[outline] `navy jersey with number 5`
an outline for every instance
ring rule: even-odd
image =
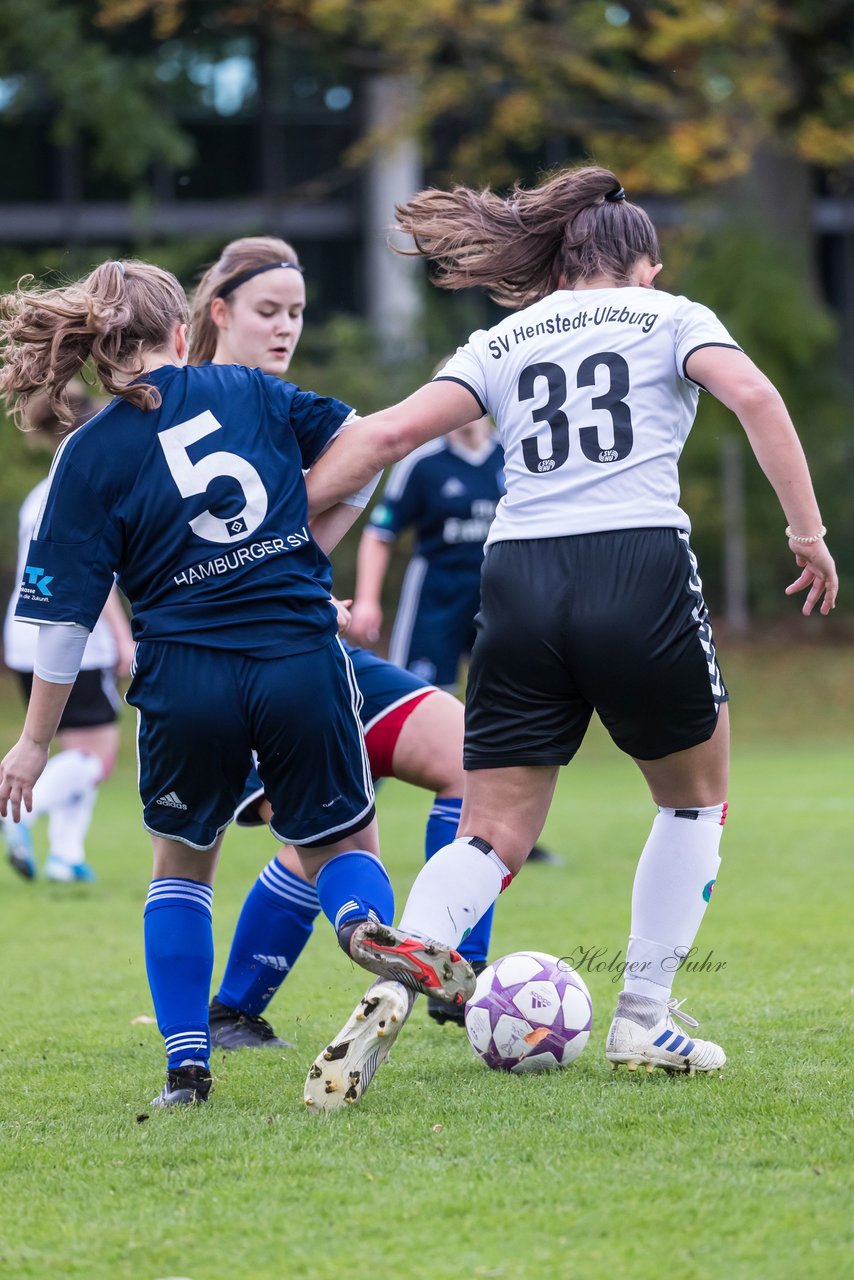
[[[27,559],[16,617],[40,623],[76,623],[93,628],[117,574],[120,587],[133,605],[133,637],[232,649],[256,657],[276,657],[321,647],[337,632],[337,617],[329,599],[331,567],[309,532],[304,474],[351,413],[351,407],[242,366],[179,367],[167,365],[145,375],[163,397],[159,408],[143,411],[119,397],[67,439],[56,455],[47,493]]]

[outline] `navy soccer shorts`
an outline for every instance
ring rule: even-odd
[[[468,679],[464,764],[467,769],[566,764],[578,750],[595,709],[618,747],[637,759],[657,759],[708,740],[716,726],[719,708],[728,697],[719,669],[696,563],[686,534],[674,529],[638,529],[556,538],[498,542],[488,549],[482,576],[482,603]]]
[[[480,572],[453,573],[432,567],[422,557],[415,557],[407,567],[389,647],[389,657],[394,664],[407,668],[420,677],[442,688],[453,689],[457,684],[461,657],[470,654],[475,635],[474,620],[480,601]]]
[[[411,704],[435,690],[435,686],[369,651],[344,644],[344,648],[351,660],[357,686],[362,698],[359,714],[365,734],[372,779],[391,775],[389,742],[381,734],[381,722],[394,713],[401,712]],[[237,824],[245,827],[263,825],[257,809],[258,802],[266,795],[257,767],[252,767],[234,815]]]
[[[144,641],[137,646],[135,672],[126,700],[138,710],[139,787],[148,831],[204,850],[211,847],[220,831],[231,821],[256,751],[265,790],[274,810],[270,826],[281,841],[313,848],[340,840],[362,829],[374,815],[374,796],[359,714],[360,697],[349,659],[336,637],[322,648],[281,658],[260,660],[224,650],[168,642]]]

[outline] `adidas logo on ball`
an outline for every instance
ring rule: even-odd
[[[466,1005],[465,1022],[469,1040],[474,1050],[490,1068],[515,1072],[550,1070],[567,1066],[579,1056],[588,1041],[592,1020],[592,1004],[589,992],[582,978],[566,961],[543,953],[529,951],[510,954],[492,963],[480,974],[474,994]]]

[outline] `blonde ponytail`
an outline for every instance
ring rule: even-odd
[[[48,289],[32,284],[33,277],[23,277],[15,291],[0,297],[0,348],[5,366],[0,373],[0,394],[24,428],[28,402],[34,394],[45,393],[52,412],[62,424],[71,425],[75,415],[66,389],[90,357],[104,389],[146,410],[161,403],[156,387],[139,381],[127,386],[127,380],[142,373],[145,354],[164,345],[176,324],[188,322],[188,304],[176,277],[149,263],[132,260],[102,262],[85,279],[64,287]]]

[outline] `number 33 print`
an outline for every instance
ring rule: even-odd
[[[630,453],[633,443],[633,431],[630,410],[625,398],[629,390],[629,368],[624,358],[616,352],[604,352],[587,357],[579,366],[577,373],[577,387],[594,387],[598,369],[603,366],[609,370],[610,382],[606,391],[591,398],[591,408],[609,411],[613,425],[613,446],[602,447],[597,426],[582,426],[578,432],[581,449],[585,457],[595,463],[610,463],[624,458]],[[519,377],[518,396],[520,402],[531,400],[538,394],[538,381],[545,378],[548,394],[545,404],[533,407],[531,413],[533,421],[548,423],[551,434],[551,454],[545,458],[540,456],[537,435],[522,439],[523,456],[526,467],[533,473],[546,474],[562,466],[568,459],[570,450],[569,421],[563,409],[568,393],[566,374],[562,366],[548,361],[524,367]]]

